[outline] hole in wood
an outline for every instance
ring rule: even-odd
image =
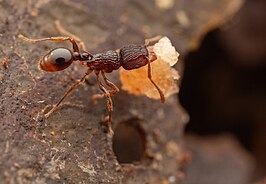
[[[139,120],[135,119],[133,119],[128,121],[119,123],[117,126],[114,131],[113,144],[113,150],[116,156],[119,163],[131,163],[141,161],[144,156],[144,155],[146,144],[145,132],[144,131],[139,124]]]

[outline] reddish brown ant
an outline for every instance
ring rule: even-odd
[[[20,38],[28,42],[36,43],[37,42],[49,41],[60,42],[69,41],[72,43],[73,51],[66,48],[56,48],[52,50],[46,55],[42,58],[39,64],[40,68],[45,71],[51,72],[60,71],[65,69],[71,65],[75,61],[80,61],[81,65],[88,67],[88,69],[84,76],[73,84],[59,101],[59,102],[55,104],[49,112],[45,114],[45,117],[48,117],[61,103],[78,85],[84,81],[86,77],[94,71],[97,78],[99,88],[104,94],[93,95],[93,99],[105,97],[107,98],[107,105],[109,113],[108,122],[108,127],[111,132],[111,126],[110,124],[112,120],[111,112],[113,111],[113,105],[112,101],[111,96],[119,92],[118,87],[110,81],[109,81],[105,75],[105,73],[110,73],[114,70],[118,70],[121,66],[127,70],[131,70],[142,67],[148,64],[148,77],[159,93],[160,94],[161,102],[164,103],[165,99],[162,91],[152,79],[150,63],[157,59],[155,52],[149,51],[147,47],[150,41],[158,40],[158,38],[152,39],[146,39],[144,45],[128,45],[123,47],[118,50],[110,50],[102,53],[92,54],[84,50],[84,43],[78,38],[70,33],[66,31],[60,26],[59,22],[56,22],[57,29],[68,37],[52,37],[37,39],[31,39],[19,34],[19,38]],[[103,78],[106,85],[112,89],[109,91],[107,90],[99,79],[99,74],[101,74]]]

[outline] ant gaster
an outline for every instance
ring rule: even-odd
[[[52,50],[46,55],[41,59],[39,65],[41,70],[52,72],[63,70],[71,65],[75,61],[79,61],[84,66],[88,68],[88,69],[84,76],[73,84],[59,101],[59,102],[55,104],[49,112],[45,114],[45,117],[48,117],[75,88],[86,79],[86,77],[94,71],[97,78],[99,88],[104,94],[93,95],[93,99],[105,97],[107,98],[107,105],[109,113],[108,120],[108,126],[110,131],[112,131],[111,127],[111,123],[112,119],[111,113],[113,110],[113,105],[112,101],[111,96],[119,92],[118,87],[110,81],[109,81],[105,75],[105,73],[110,73],[114,70],[118,69],[122,66],[125,70],[130,70],[142,67],[143,66],[148,65],[148,77],[159,93],[160,94],[161,102],[164,103],[165,99],[162,91],[152,79],[150,63],[157,59],[157,58],[154,52],[148,50],[147,46],[152,39],[146,39],[144,45],[128,45],[121,48],[117,50],[110,50],[102,53],[92,54],[84,50],[85,47],[83,42],[78,38],[66,31],[60,26],[59,22],[56,22],[57,29],[62,33],[68,36],[66,37],[51,37],[39,39],[31,39],[21,35],[18,37],[28,42],[36,43],[37,42],[49,41],[60,42],[69,41],[72,43],[73,51],[66,48],[56,48]],[[101,74],[103,78],[106,85],[112,89],[109,91],[107,90],[99,79],[99,74]]]

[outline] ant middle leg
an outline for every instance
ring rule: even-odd
[[[104,80],[105,84],[111,88],[110,92],[109,90],[108,92],[109,92],[111,96],[119,92],[119,88],[106,77],[104,72],[102,71],[101,70],[101,74]],[[95,105],[96,103],[97,105],[97,99],[101,99],[105,97],[105,95],[103,94],[96,94],[94,95],[93,95],[92,99]]]
[[[48,118],[58,107],[66,97],[70,95],[73,91],[73,90],[77,88],[77,87],[80,83],[84,82],[85,78],[91,73],[93,72],[91,71],[94,71],[89,69],[81,79],[76,81],[77,82],[73,84],[67,91],[64,95],[59,101],[59,102],[54,105],[53,106],[51,110],[45,114],[45,117]]]
[[[113,90],[109,91],[110,94],[113,95],[119,92],[119,88],[106,77],[104,72],[101,72],[101,73],[106,84],[108,86]]]
[[[113,131],[111,126],[112,118],[113,104],[110,93],[109,92],[104,86],[100,80],[99,77],[99,72],[95,72],[95,75],[96,73],[99,89],[105,94],[103,94],[107,99],[107,108],[109,113],[108,118],[107,125],[108,129],[111,134],[112,135],[113,135]]]

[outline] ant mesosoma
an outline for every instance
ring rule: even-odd
[[[85,46],[83,42],[78,38],[72,34],[68,32],[62,28],[57,20],[56,27],[59,32],[67,36],[68,37],[52,37],[37,39],[31,39],[24,36],[20,34],[18,37],[28,42],[36,43],[37,42],[49,41],[60,42],[69,41],[72,43],[73,51],[62,47],[53,49],[46,55],[40,60],[39,65],[40,69],[46,71],[51,72],[60,71],[65,69],[71,65],[75,61],[80,61],[81,65],[88,67],[88,69],[84,76],[70,87],[61,99],[52,108],[45,116],[47,118],[76,87],[86,79],[86,77],[94,71],[97,78],[99,88],[104,94],[97,94],[93,96],[93,99],[102,98],[105,96],[107,99],[107,107],[109,112],[108,121],[108,125],[109,131],[112,131],[111,127],[111,123],[112,119],[111,113],[113,110],[113,105],[112,101],[111,96],[119,92],[119,88],[106,78],[105,73],[110,73],[114,70],[118,70],[122,66],[125,70],[130,70],[142,67],[148,64],[148,77],[151,82],[155,87],[160,94],[161,102],[164,103],[165,99],[164,95],[162,91],[152,79],[150,63],[157,59],[157,58],[154,52],[147,49],[147,47],[150,41],[158,40],[158,38],[153,39],[146,39],[144,45],[135,45],[133,44],[125,46],[117,50],[110,50],[105,52],[94,54],[85,51]],[[101,74],[106,85],[112,89],[109,91],[105,88],[99,78],[99,74]]]

